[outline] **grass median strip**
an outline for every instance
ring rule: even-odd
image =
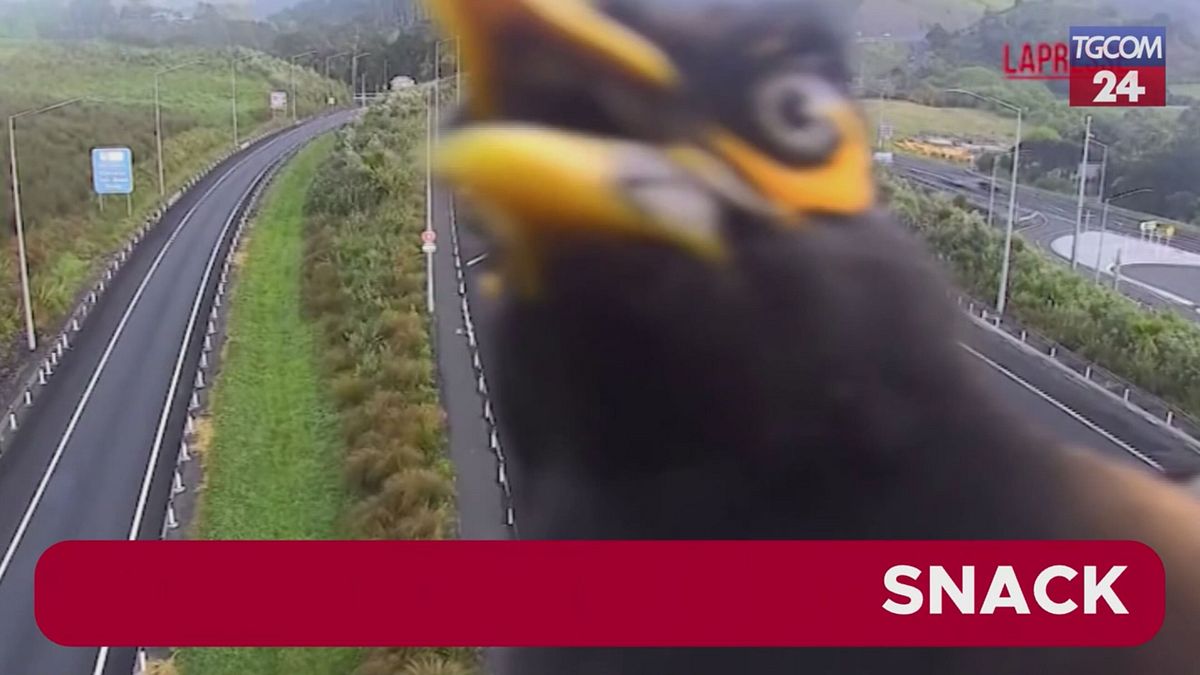
[[[204,454],[206,483],[194,534],[196,538],[229,540],[268,539],[326,540],[345,537],[340,525],[347,497],[342,478],[342,458],[337,418],[326,396],[320,372],[313,325],[303,315],[301,294],[306,197],[318,168],[333,146],[333,136],[316,141],[288,164],[270,189],[246,243],[232,297],[227,346],[211,407],[212,438]],[[343,675],[354,670],[360,658],[357,650],[275,650],[223,649],[181,651],[177,661],[186,675]]]

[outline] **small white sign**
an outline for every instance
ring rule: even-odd
[[[422,249],[424,253],[428,254],[432,254],[436,253],[438,249],[437,244],[433,243],[428,243],[423,245]]]
[[[270,95],[270,107],[272,111],[286,111],[288,108],[288,96],[287,92],[281,91],[273,91]]]

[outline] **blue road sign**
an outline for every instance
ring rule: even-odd
[[[132,152],[129,148],[98,148],[92,150],[92,164],[94,191],[100,195],[127,195],[132,193],[134,188]]]

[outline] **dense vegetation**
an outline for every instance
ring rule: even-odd
[[[945,93],[946,88],[963,88],[1011,102],[1026,110],[1026,130],[1023,141],[1023,170],[1026,181],[1041,187],[1069,191],[1078,174],[1085,114],[1094,115],[1094,137],[1112,146],[1106,194],[1146,187],[1155,189],[1124,202],[1127,207],[1185,221],[1200,220],[1200,189],[1191,178],[1200,167],[1200,100],[1189,96],[1194,90],[1172,85],[1171,108],[1164,110],[1070,109],[1065,99],[1066,83],[1016,82],[1005,80],[1001,71],[1004,45],[1066,40],[1065,26],[1118,24],[1169,26],[1170,75],[1174,83],[1200,79],[1200,39],[1192,29],[1200,20],[1195,8],[1183,2],[1103,2],[1087,0],[1027,0],[1003,11],[990,11],[979,21],[956,31],[934,24],[922,39],[908,45],[870,45],[863,82],[867,95],[900,98],[927,105],[984,107],[1011,117],[1008,111],[963,96]],[[989,172],[996,157],[984,154],[979,161],[979,169]],[[1007,164],[1010,154],[1006,152],[1000,160]]]
[[[1200,417],[1200,327],[1169,311],[1150,311],[1112,290],[1097,285],[1016,238],[1014,245],[1009,311],[1015,318],[1076,352],[1192,414]],[[979,298],[994,298],[997,293],[1002,251],[1002,237],[977,214],[960,207],[944,197],[932,197],[894,179],[884,183],[891,207],[901,220],[923,236],[935,253],[947,264],[963,288]]]
[[[60,40],[104,40],[140,46],[195,46],[224,47],[232,44],[267,52],[284,59],[311,51],[318,52],[302,62],[324,70],[327,57],[355,50],[370,54],[359,61],[359,73],[368,90],[381,89],[390,76],[407,75],[423,81],[432,74],[434,34],[419,0],[299,0],[291,7],[265,18],[261,9],[271,6],[281,8],[283,3],[246,0],[202,2],[174,0],[17,0],[7,3],[0,0],[0,37],[37,38]],[[331,75],[349,83],[352,73],[351,58],[343,56],[329,62]]]
[[[203,50],[152,50],[95,43],[82,44],[0,41],[0,117],[72,98],[87,97],[82,103],[18,122],[18,150],[36,317],[40,331],[53,331],[74,302],[74,297],[112,249],[116,248],[159,201],[155,155],[153,94],[154,74],[158,69],[198,61],[164,77],[161,86],[168,190],[172,190],[233,144],[229,54]],[[272,118],[267,97],[271,90],[289,88],[289,66],[260,52],[239,53],[239,125],[241,138],[291,121],[284,114]],[[124,198],[108,198],[103,206],[91,192],[89,149],[109,144],[130,146],[134,152],[136,175],[132,217],[128,216]],[[0,236],[11,254],[0,257],[0,343],[0,371],[12,365],[16,352],[8,346],[21,327],[16,258],[11,226]],[[309,71],[299,71],[299,113],[306,116],[324,108],[326,96],[343,88]],[[12,213],[7,134],[0,141],[5,160],[1,169],[0,209],[8,223]]]
[[[301,296],[301,270],[304,258],[304,203],[318,168],[333,146],[332,136],[312,144],[287,166],[268,193],[240,254],[231,301],[226,345],[208,414],[201,427],[212,431],[200,435],[205,482],[198,517],[192,524],[191,536],[212,540],[329,540],[345,538],[341,520],[347,497],[340,475],[341,457],[335,413],[320,374],[314,326],[304,318]],[[179,670],[189,675],[347,675],[359,661],[358,650],[246,649],[183,650],[177,658]]]
[[[425,107],[419,92],[409,92],[371,110],[362,123],[340,134],[338,147],[317,177],[308,205],[310,216],[304,290],[310,317],[318,327],[318,346],[340,420],[348,486],[352,496],[347,521],[352,536],[370,539],[441,539],[455,536],[454,473],[445,452],[444,419],[438,398],[424,295],[424,263],[418,239],[423,228]],[[369,651],[358,675],[459,675],[473,671],[473,653],[451,650],[392,649]],[[392,579],[380,583],[420,583],[424,580]]]

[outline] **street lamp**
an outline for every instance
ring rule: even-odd
[[[163,154],[163,139],[160,92],[161,88],[161,78],[165,75],[178,70],[200,64],[203,60],[194,60],[155,72],[154,78],[155,122],[155,129],[157,152],[157,168],[160,197],[165,197],[165,168]]]
[[[961,94],[1004,107],[1015,112],[1017,117],[1016,130],[1016,138],[1013,153],[1012,182],[1002,264],[999,283],[997,310],[998,315],[1003,316],[1007,306],[1009,278],[1010,277],[1012,248],[1017,207],[1017,198],[1020,156],[1023,132],[1023,108],[997,98],[962,89],[947,89],[946,93]]]
[[[434,106],[432,101],[426,110],[426,135],[426,236],[430,236],[434,232],[433,201],[434,197],[432,168],[433,158],[433,148],[436,132],[433,114]],[[435,260],[433,252],[426,248],[427,302],[427,308],[431,317],[436,312],[434,268]],[[430,96],[436,101],[438,92],[435,86],[429,88]]]
[[[353,95],[357,100],[358,96],[357,82],[358,84],[358,63],[361,58],[371,55],[371,52],[366,52],[358,53],[356,50],[352,59],[352,91]],[[365,89],[363,93],[365,98]]]
[[[1082,160],[1079,172],[1079,185],[1075,234],[1072,244],[1071,266],[1074,270],[1078,267],[1079,242],[1082,232],[1086,194],[1087,172],[1091,144],[1093,140],[1091,131],[1093,119],[1089,114],[1086,118]]]
[[[308,56],[315,54],[317,50],[311,50],[294,55],[289,58],[290,68],[292,107],[293,123],[298,123],[297,93],[296,74],[295,75],[296,65],[296,60]]]
[[[1079,242],[1082,236],[1083,227],[1084,203],[1086,198],[1087,166],[1091,143],[1103,147],[1099,193],[1100,202],[1104,202],[1104,196],[1108,158],[1110,146],[1094,138],[1091,133],[1091,116],[1088,117],[1087,128],[1085,139],[1084,157],[1080,172],[1080,181],[1079,200],[1075,233],[1075,237],[1072,244],[1072,265],[1073,269],[1078,267]],[[1088,215],[1090,219],[1091,212],[1089,210]]]
[[[332,55],[325,58],[325,76],[327,80],[331,79],[331,64],[333,60],[346,56],[351,55],[352,51],[344,51]],[[331,97],[333,94],[332,89],[331,91]]]
[[[10,154],[10,168],[16,231],[18,242],[20,272],[28,348],[32,352],[37,350],[37,339],[32,310],[28,263],[24,231],[23,215],[17,157],[16,120],[20,118],[29,117],[57,110],[83,101],[85,98],[75,98],[40,108],[22,111],[8,117],[8,127]]]
[[[1096,283],[1100,283],[1101,279],[1102,253],[1103,254],[1107,225],[1109,217],[1110,207],[1113,202],[1141,194],[1150,193],[1154,191],[1152,188],[1139,188],[1114,195],[1103,200],[1103,211],[1101,223],[1100,237],[1094,274],[1094,279]]]
[[[341,57],[350,55],[353,52],[347,51],[343,51],[327,57],[325,59],[325,75],[327,79],[330,78],[331,68],[331,63],[333,60]]]
[[[231,87],[233,122],[233,131],[234,151],[236,152],[240,146],[240,141],[238,117],[238,90],[237,67],[240,62],[252,59],[256,55],[250,54],[239,57],[236,49],[232,51],[231,62]]]
[[[461,39],[456,37],[455,42],[456,47],[455,58],[456,97],[456,103],[461,105],[463,92],[462,83],[462,76],[463,68],[461,50]]]

